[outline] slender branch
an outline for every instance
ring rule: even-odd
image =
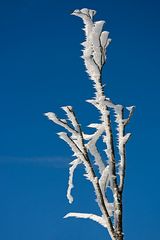
[[[84,157],[83,160],[85,166],[87,170],[88,176],[89,174],[89,179],[92,183],[95,190],[98,202],[99,207],[102,213],[105,218],[107,225],[109,233],[111,236],[113,240],[114,238],[114,231],[110,217],[105,205],[105,202],[104,197],[101,190],[98,179],[96,176],[95,172],[91,164],[85,144],[84,145],[83,134],[81,128],[75,115],[75,112],[74,115],[77,123],[79,127],[78,131],[79,131],[81,137],[81,141],[83,145],[84,155],[81,155]]]
[[[73,134],[77,134],[77,131],[71,127],[70,127],[68,123],[67,125],[67,121],[62,119],[58,118],[55,113],[50,112],[43,114],[48,117],[48,119],[59,125],[63,127],[68,131]]]

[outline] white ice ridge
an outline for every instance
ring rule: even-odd
[[[107,226],[105,221],[104,218],[94,214],[82,213],[76,213],[72,212],[70,213],[69,213],[64,216],[64,218],[73,217],[77,218],[90,219],[94,221],[95,221],[101,225],[106,228]]]

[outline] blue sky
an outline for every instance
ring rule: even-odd
[[[68,173],[67,165],[71,158],[71,153],[65,144],[57,138],[55,133],[61,129],[54,125],[43,116],[43,112],[52,111],[61,114],[60,106],[73,105],[82,124],[86,125],[93,121],[96,115],[94,109],[84,101],[93,95],[91,84],[84,70],[83,62],[80,58],[81,50],[80,42],[83,42],[82,22],[77,18],[69,15],[72,10],[85,7],[97,9],[96,19],[103,19],[107,22],[104,28],[109,31],[112,42],[108,50],[108,61],[103,74],[103,80],[106,85],[106,91],[109,97],[116,102],[126,105],[136,105],[136,111],[127,130],[133,133],[127,147],[127,172],[124,196],[124,231],[127,240],[139,239],[143,240],[160,239],[160,235],[158,225],[160,212],[159,207],[160,194],[158,185],[160,164],[159,159],[159,137],[160,133],[159,122],[160,117],[159,100],[160,74],[159,69],[160,43],[160,26],[159,3],[155,0],[114,1],[104,0],[72,0],[68,1],[64,0],[55,1],[47,0],[0,0],[0,109],[1,113],[0,124],[0,239],[5,240],[38,240],[101,239],[110,239],[104,229],[95,223],[88,220],[61,219],[69,211],[98,212],[90,184],[83,179],[83,168],[79,169],[75,177],[74,204],[70,206],[65,196],[66,192]]]

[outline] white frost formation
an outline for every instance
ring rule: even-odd
[[[90,219],[94,221],[95,221],[100,224],[104,227],[106,228],[107,227],[106,224],[105,219],[104,221],[103,217],[98,216],[94,214],[80,213],[69,213],[65,215],[64,218],[73,217],[86,219]]]
[[[101,212],[102,216],[98,216],[94,214],[82,213],[69,213],[64,218],[71,217],[86,218],[94,220],[106,228],[107,228],[112,240],[123,239],[122,226],[122,193],[124,184],[125,168],[126,155],[125,152],[125,146],[131,134],[129,133],[125,134],[125,127],[129,122],[134,110],[134,106],[126,107],[129,112],[128,118],[124,120],[124,114],[125,108],[121,105],[114,104],[110,99],[105,97],[102,81],[102,68],[106,61],[106,50],[111,40],[109,37],[109,32],[103,31],[104,21],[98,21],[94,22],[93,18],[96,13],[96,11],[85,8],[80,10],[76,10],[71,14],[79,17],[83,19],[86,39],[82,44],[84,48],[82,57],[88,74],[93,83],[93,85],[95,92],[93,99],[87,101],[97,108],[100,114],[100,122],[96,123],[91,123],[88,127],[95,129],[94,134],[87,134],[83,132],[72,107],[68,106],[62,107],[67,116],[67,119],[61,119],[51,112],[45,114],[50,120],[66,129],[68,133],[64,132],[58,133],[59,137],[65,141],[69,145],[73,152],[73,156],[77,158],[71,162],[71,166],[69,170],[69,177],[67,195],[70,204],[73,202],[73,197],[71,193],[73,186],[73,178],[75,170],[79,164],[83,164],[86,172],[85,177],[92,183],[95,193],[98,205]],[[113,111],[115,112],[115,122],[117,125],[117,143],[113,137],[111,121],[110,115]],[[106,146],[104,150],[106,154],[105,160],[97,146],[97,140],[102,139]],[[108,187],[111,190],[113,198],[113,202],[109,202],[107,195],[107,191]],[[115,156],[115,151],[118,151],[120,159],[117,160]],[[97,167],[99,175],[97,176],[95,169]]]
[[[71,193],[72,188],[74,187],[73,182],[73,180],[74,172],[76,168],[80,163],[81,165],[81,160],[77,158],[78,159],[76,159],[70,163],[71,167],[69,169],[69,175],[68,186],[67,193],[67,197],[69,201],[69,203],[72,203],[73,201],[73,197]]]

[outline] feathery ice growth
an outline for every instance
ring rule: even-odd
[[[82,57],[88,74],[93,84],[94,90],[94,98],[86,101],[90,103],[97,109],[100,115],[100,119],[95,123],[91,123],[88,127],[94,129],[94,133],[90,134],[84,133],[72,107],[68,106],[62,107],[67,116],[66,120],[60,118],[51,112],[45,113],[45,114],[50,120],[64,128],[65,132],[59,132],[58,136],[68,144],[73,152],[74,160],[70,163],[67,196],[69,203],[73,202],[72,192],[74,171],[80,164],[84,165],[85,171],[85,177],[90,181],[93,186],[98,206],[102,215],[99,216],[91,213],[69,213],[63,218],[73,217],[89,219],[95,221],[107,229],[111,239],[114,240],[123,240],[124,236],[122,226],[122,195],[124,184],[125,171],[126,153],[125,147],[127,142],[130,137],[130,133],[125,134],[125,127],[129,122],[134,110],[134,106],[126,107],[126,108],[121,105],[113,103],[109,98],[105,96],[102,81],[102,70],[107,58],[106,55],[106,51],[108,46],[111,41],[108,31],[103,31],[103,28],[105,21],[93,21],[93,18],[97,11],[84,8],[80,10],[76,10],[71,14],[81,18],[84,24],[85,40],[82,44],[83,48],[83,53]],[[101,138],[105,145],[105,157],[97,146],[97,141]],[[114,137],[111,121],[111,113],[115,115],[114,122],[115,120],[117,134]],[[107,195],[107,189],[111,190],[113,198],[112,202],[109,201],[109,197]],[[128,117],[124,119],[124,111],[128,111]],[[114,154],[117,150],[119,157],[116,159],[117,154]]]

